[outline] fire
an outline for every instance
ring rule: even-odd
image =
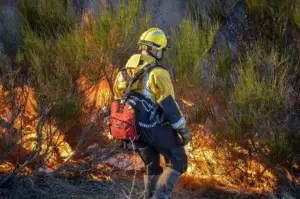
[[[213,184],[236,192],[251,192],[260,193],[273,192],[276,188],[276,178],[273,172],[255,159],[249,159],[245,162],[241,161],[239,162],[233,161],[229,150],[234,150],[246,155],[246,151],[239,147],[234,147],[229,144],[222,147],[216,146],[213,136],[205,136],[205,128],[201,125],[192,125],[193,141],[186,148],[189,160],[189,166],[184,178],[188,178],[190,182]],[[16,144],[16,148],[20,148],[23,150],[17,150],[16,156],[25,156],[29,154],[34,153],[38,146],[38,135],[36,131],[38,123],[37,101],[35,99],[34,89],[26,87],[14,89],[18,96],[17,104],[21,104],[25,105],[24,114],[19,116],[15,122],[14,129],[18,132],[22,127],[22,135]],[[56,122],[52,121],[45,124],[42,129],[42,147],[37,160],[44,163],[45,168],[42,170],[49,171],[53,171],[62,165],[72,157],[74,153],[73,149],[65,139],[65,133],[56,127]],[[82,112],[86,115],[90,114],[91,120],[100,111],[103,106],[108,104],[111,98],[108,82],[104,78],[97,85],[88,86],[87,78],[82,75],[77,81],[78,89],[83,95],[83,101]],[[3,90],[0,85],[0,106],[1,118],[6,121],[11,121],[13,117],[12,106],[3,99],[9,99],[10,93]],[[9,173],[18,167],[16,158],[5,161],[0,164],[0,173]],[[97,173],[90,173],[89,178],[96,180],[112,180],[108,177]],[[142,164],[140,160],[132,159],[126,156],[121,156],[122,161],[127,158],[129,163],[133,162],[137,164]],[[27,166],[24,170],[24,174],[31,175],[35,168]],[[182,98],[185,105],[193,109],[194,103]],[[106,169],[97,164],[97,169],[100,170]],[[120,165],[120,161],[116,159],[115,163]],[[34,164],[38,166],[39,162]]]
[[[91,107],[96,110],[98,111],[103,107],[108,104],[111,99],[112,95],[109,89],[109,87],[108,83],[104,78],[97,84],[90,86],[88,86],[88,80],[85,76],[81,75],[77,81],[78,87],[80,92],[83,92],[83,99],[84,97],[83,111],[88,112]]]
[[[13,151],[11,160],[0,163],[0,173],[7,173],[12,172],[15,168],[15,162],[22,158],[21,164],[25,162],[27,158],[33,155],[36,151],[39,145],[38,141],[39,137],[36,131],[39,120],[37,109],[37,103],[35,96],[34,89],[26,87],[21,88],[17,88],[13,91],[17,94],[17,102],[18,106],[23,107],[24,105],[24,113],[19,115],[17,117],[13,127],[15,132],[21,132],[20,136],[17,134],[15,145]],[[72,157],[74,153],[72,148],[65,139],[65,132],[60,130],[56,127],[56,121],[52,121],[51,122],[46,121],[42,128],[41,143],[41,149],[37,158],[37,162],[34,163],[35,167],[42,163],[45,167],[46,170],[54,170],[58,168]],[[83,94],[82,118],[78,118],[84,122],[89,122],[84,118],[90,118],[90,122],[96,122],[96,120],[102,107],[107,104],[111,97],[108,85],[106,81],[102,79],[97,85],[88,86],[87,81],[87,78],[81,75],[77,82],[79,91]],[[0,85],[0,116],[4,121],[9,122],[13,120],[13,109],[9,100],[11,95],[8,91],[4,91],[2,85]],[[30,175],[33,170],[27,166],[24,173]],[[1,127],[2,134],[8,134],[7,129]],[[4,152],[5,148],[0,152]],[[97,178],[92,176],[95,180]]]
[[[10,138],[7,134],[12,133],[3,128],[2,129],[2,140],[7,138],[11,140],[11,144],[14,148],[12,154],[17,157],[11,157],[11,162],[6,161],[1,164],[0,172],[5,173],[11,172],[15,168],[14,161],[19,161],[20,164],[24,163],[26,159],[34,153],[38,146],[38,134],[36,130],[38,123],[37,103],[35,97],[34,89],[26,87],[21,88],[17,88],[13,91],[16,95],[16,105],[24,109],[23,114],[19,114],[15,119],[13,130],[16,134],[15,137]],[[72,156],[73,152],[72,148],[64,140],[64,134],[57,129],[54,123],[43,125],[41,139],[41,150],[37,158],[40,162],[35,164],[44,163],[46,167],[53,168],[58,168],[59,164],[64,162]],[[13,121],[13,110],[11,103],[13,103],[9,101],[11,93],[4,91],[2,85],[0,85],[0,104],[1,118],[7,122]],[[31,169],[26,167],[26,173],[30,173]],[[1,149],[2,154],[6,149]]]
[[[13,171],[14,169],[14,165],[12,163],[8,162],[5,162],[1,164],[0,167],[0,172],[5,173],[9,173]]]
[[[14,147],[8,153],[7,161],[0,162],[0,173],[9,173],[23,164],[38,152],[35,162],[26,166],[24,173],[30,175],[41,163],[45,168],[38,170],[44,170],[51,171],[55,170],[72,158],[75,153],[74,152],[71,146],[67,141],[67,133],[72,125],[71,123],[66,129],[58,129],[55,121],[45,121],[43,124],[40,136],[37,129],[39,122],[38,104],[36,100],[34,88],[30,88],[26,86],[17,88],[12,92],[16,94],[16,102],[17,106],[25,110],[14,119],[16,108],[13,107],[12,93],[4,90],[2,85],[0,85],[0,118],[4,121],[8,123],[14,120],[13,131],[14,135],[9,135],[12,133],[4,126],[0,127],[1,131],[0,138],[9,145]],[[109,86],[105,78],[100,79],[99,83],[92,85],[88,82],[88,78],[83,75],[81,75],[77,81],[78,90],[82,95],[82,103],[83,101],[80,117],[76,123],[83,125],[88,122],[96,123],[101,109],[103,106],[108,104],[111,99],[111,94]],[[92,22],[89,17],[91,13],[90,10],[83,15],[83,23],[82,28],[87,30]],[[92,45],[92,41],[93,39],[89,31],[86,31],[85,37],[87,44]],[[98,69],[96,66],[98,60],[93,60],[91,68]],[[0,152],[5,153],[6,149],[0,147]],[[112,67],[110,64],[108,67]]]
[[[107,181],[108,182],[112,182],[112,178],[111,180],[110,176],[99,175],[91,174],[89,176],[90,178],[98,181],[103,180]]]
[[[194,134],[194,138],[191,144],[185,147],[188,154],[189,162],[189,166],[185,175],[188,179],[192,178],[192,181],[198,183],[209,183],[240,193],[251,193],[249,192],[262,193],[273,192],[276,188],[276,178],[270,169],[266,169],[264,165],[253,159],[250,159],[245,162],[241,161],[235,164],[232,160],[231,155],[228,148],[224,147],[221,148],[216,146],[214,138],[209,136],[197,135]]]
[[[211,184],[225,190],[240,193],[263,193],[274,192],[276,188],[277,179],[275,175],[269,167],[263,164],[256,159],[249,156],[247,150],[229,143],[225,143],[220,147],[216,143],[215,137],[210,134],[210,130],[217,127],[218,122],[221,120],[225,120],[230,118],[227,105],[218,105],[217,101],[215,96],[209,96],[202,92],[198,89],[194,89],[193,92],[185,92],[178,94],[184,105],[183,107],[188,118],[195,111],[200,104],[196,104],[195,102],[201,102],[206,103],[207,109],[210,109],[210,115],[207,115],[207,119],[204,126],[200,124],[194,124],[190,125],[191,132],[193,137],[192,142],[186,146],[186,149],[189,161],[189,165],[184,178],[187,179],[185,186],[188,187],[193,186],[194,183],[197,186],[205,184]],[[238,154],[237,157],[233,154]]]
[[[182,98],[179,99],[185,104],[185,105],[189,107],[193,107],[195,104],[192,102],[186,99]]]
[[[247,151],[240,147],[234,147],[230,144],[224,145],[220,147],[216,145],[214,137],[205,135],[206,128],[201,125],[193,124],[192,127],[193,140],[186,148],[187,153],[189,160],[189,165],[186,174],[183,176],[191,182],[201,184],[213,184],[220,187],[240,193],[251,192],[259,193],[274,192],[277,179],[272,171],[256,159],[249,158],[245,161],[233,161],[231,152],[234,151],[247,156]],[[8,141],[16,145],[8,159],[0,163],[0,173],[8,173],[12,172],[25,162],[27,157],[32,155],[38,147],[40,139],[37,130],[39,119],[39,115],[37,110],[38,104],[35,97],[34,89],[25,86],[22,88],[17,88],[13,91],[17,94],[17,104],[24,107],[24,112],[17,117],[13,127],[13,132],[15,137],[7,137],[8,132],[7,128],[0,126],[0,140]],[[31,175],[33,170],[40,164],[43,163],[45,168],[40,169],[40,171],[54,171],[72,158],[75,152],[71,146],[66,140],[66,132],[58,128],[55,121],[46,121],[42,129],[41,146],[35,166],[28,165],[24,170],[24,174]],[[77,82],[79,92],[82,93],[82,113],[78,123],[96,123],[100,111],[103,106],[108,105],[112,97],[107,79],[103,78],[97,84],[89,85],[88,78],[81,74]],[[0,119],[6,122],[12,121],[14,116],[12,104],[9,100],[11,94],[0,85]],[[112,165],[119,166],[124,170],[128,169],[128,165],[135,170],[137,165],[142,168],[142,162],[137,156],[131,157],[127,154],[122,154],[110,159]],[[194,92],[200,89],[196,88],[191,93],[191,90],[179,98],[187,109],[192,109],[199,104],[195,102],[201,102],[203,95],[198,95]],[[214,113],[219,112],[225,119],[229,117],[227,111],[227,106],[216,107],[215,99],[214,98],[207,103],[213,108]],[[89,178],[96,180],[103,180],[111,181],[111,178],[97,173],[89,173]],[[83,15],[83,22],[86,27],[92,23],[89,17],[90,12]],[[85,38],[88,45],[93,46],[93,38],[86,30]],[[96,171],[106,170],[108,166],[100,164],[96,166]],[[114,73],[112,64],[108,64],[108,69]],[[212,121],[211,123],[216,123],[217,119],[209,116]],[[108,138],[112,140],[112,136],[106,132]],[[111,34],[113,37],[115,29],[111,29]],[[84,164],[83,158],[77,161]],[[6,150],[0,147],[0,153]],[[97,64],[95,60],[92,64]]]

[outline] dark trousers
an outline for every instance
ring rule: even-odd
[[[184,148],[182,147],[166,149],[159,148],[151,146],[145,142],[139,141],[135,143],[135,148],[138,153],[145,164],[146,168],[147,166],[148,175],[159,175],[162,173],[163,169],[160,165],[160,154],[164,157],[166,164],[166,166],[178,171],[178,172],[183,173],[187,170],[187,156]]]

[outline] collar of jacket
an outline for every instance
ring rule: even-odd
[[[126,65],[127,72],[130,77],[134,77],[143,69],[150,64],[153,64],[157,61],[152,56],[140,54],[136,54],[132,56],[131,56]]]

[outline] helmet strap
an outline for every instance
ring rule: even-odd
[[[153,57],[157,60],[157,57],[149,50],[147,50],[147,53]]]
[[[151,48],[150,46],[147,50],[147,53],[158,61],[160,61],[161,60],[163,56],[163,51],[160,57],[158,57],[151,52]]]
[[[163,56],[164,50],[161,52],[161,54],[160,58],[159,58],[151,52],[152,49],[153,48],[146,45],[141,45],[140,48],[140,50],[145,51],[146,51],[148,55],[152,56],[154,58],[158,61],[160,61],[161,60]]]
[[[159,61],[163,61],[162,60],[164,56],[164,49],[163,51],[162,49],[160,58],[156,58],[158,62]]]

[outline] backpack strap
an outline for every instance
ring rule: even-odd
[[[130,80],[130,78],[127,72],[126,66],[125,68],[124,66],[121,70],[121,72],[123,79],[127,82],[131,81]]]
[[[121,70],[124,80],[128,82],[128,84],[124,93],[121,99],[120,108],[119,106],[119,111],[122,112],[129,94],[131,92],[131,88],[134,83],[147,73],[151,71],[153,69],[157,67],[159,67],[164,68],[159,63],[155,62],[156,63],[150,64],[148,65],[143,68],[135,77],[131,78],[129,76],[127,72],[126,68],[124,68]]]
[[[125,100],[127,99],[129,93],[130,93],[132,85],[143,76],[147,73],[151,71],[153,69],[158,67],[162,67],[163,68],[162,66],[157,63],[153,63],[155,64],[150,64],[146,66],[133,78],[129,80],[129,83],[124,94],[123,95],[122,99]]]

